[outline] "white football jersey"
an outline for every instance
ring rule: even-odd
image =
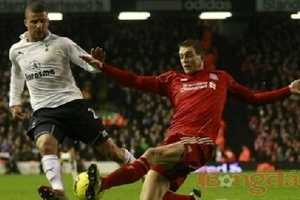
[[[9,98],[9,106],[17,105],[21,105],[21,95],[24,89],[24,83],[26,80],[26,84],[29,91],[31,103],[33,110],[37,110],[41,108],[54,108],[76,99],[83,99],[81,91],[76,85],[70,66],[70,61],[88,71],[92,73],[100,72],[100,70],[94,68],[79,57],[79,55],[88,53],[68,38],[58,36],[49,32],[49,34],[43,41],[33,42],[26,42],[25,33],[20,36],[21,40],[10,47],[9,58],[12,64],[11,73],[11,78]]]

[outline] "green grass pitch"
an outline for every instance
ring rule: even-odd
[[[262,179],[262,175],[253,176],[258,173],[252,172],[244,173],[237,176],[239,181],[228,186],[228,180],[224,180],[224,182],[227,187],[218,183],[214,177],[201,177],[197,174],[191,174],[184,184],[178,192],[184,194],[188,194],[192,188],[200,188],[200,184],[198,181],[199,177],[206,180],[201,182],[202,185],[206,186],[206,194],[202,187],[201,191],[203,192],[202,199],[205,200],[300,200],[300,174],[298,171],[293,173],[287,172],[280,176],[272,174],[266,175],[265,174],[264,183],[260,184]],[[0,175],[0,200],[39,200],[40,198],[37,192],[37,187],[42,184],[49,185],[44,175]],[[104,193],[103,200],[132,200],[139,199],[139,193],[143,184],[139,180],[138,183],[112,188]],[[76,200],[72,190],[72,185],[73,181],[71,175],[64,175],[64,184],[70,200]],[[251,184],[246,179],[258,182],[256,190],[251,190]],[[266,193],[261,194],[261,190]],[[231,179],[234,175],[230,175]],[[223,177],[226,175],[220,175]],[[271,175],[273,175],[273,180],[271,176]],[[258,193],[256,195],[252,193]]]

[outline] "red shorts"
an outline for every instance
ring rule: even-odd
[[[206,137],[189,136],[178,133],[170,136],[165,139],[161,145],[165,145],[181,141],[184,143],[185,149],[184,153],[180,162],[170,169],[166,169],[162,167],[157,165],[151,166],[151,169],[155,171],[163,176],[168,180],[173,181],[180,177],[185,177],[191,172],[196,170],[202,166],[212,158],[214,147],[213,142],[210,138]]]

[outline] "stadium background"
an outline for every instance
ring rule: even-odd
[[[181,70],[177,53],[177,43],[189,37],[211,42],[206,51],[217,57],[216,68],[227,71],[239,82],[256,91],[269,90],[288,85],[292,80],[300,77],[299,54],[300,40],[299,21],[290,19],[290,14],[300,10],[300,0],[258,0],[254,1],[226,0],[134,0],[79,0],[75,2],[47,0],[49,11],[59,11],[64,13],[64,20],[50,22],[50,31],[59,35],[69,37],[86,50],[96,46],[102,46],[107,53],[107,62],[133,72],[146,75],[159,74],[170,69]],[[288,99],[271,105],[259,107],[248,106],[229,98],[224,113],[224,137],[219,138],[213,163],[233,163],[237,161],[246,168],[256,168],[258,163],[270,163],[278,168],[300,168],[300,151],[299,123],[300,117],[299,97],[294,96]],[[102,74],[96,75],[88,73],[76,66],[72,66],[75,78],[86,99],[97,111],[118,145],[128,149],[138,157],[149,147],[158,145],[162,140],[169,124],[172,113],[170,103],[163,98],[122,87],[107,78]],[[8,1],[0,0],[0,148],[0,165],[7,167],[7,172],[16,172],[15,163],[26,161],[39,161],[40,157],[33,143],[25,134],[31,111],[28,92],[23,93],[24,110],[28,115],[23,123],[13,121],[8,109],[8,94],[10,78],[10,64],[8,58],[8,51],[11,45],[19,40],[19,35],[26,30],[23,21],[23,11],[27,1]],[[135,11],[146,10],[151,12],[151,17],[145,21],[118,21],[117,14],[121,11]],[[230,10],[234,16],[225,20],[202,20],[198,18],[199,13],[208,10]],[[106,160],[93,150],[80,142],[78,153],[79,162]],[[187,8],[187,4],[196,6]]]

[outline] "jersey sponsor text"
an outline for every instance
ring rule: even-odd
[[[55,75],[55,71],[52,69],[50,70],[45,70],[34,73],[29,74],[25,74],[26,81],[30,81],[36,79],[38,79],[42,77],[49,76],[53,76]]]

